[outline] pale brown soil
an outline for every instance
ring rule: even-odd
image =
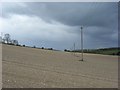
[[[54,51],[38,49],[22,47],[13,46],[7,45],[3,45],[2,48],[2,72],[3,88],[117,88],[118,86],[118,58],[117,56],[113,56],[93,54],[84,54],[84,61],[79,61],[81,56],[80,57],[80,53],[74,55],[73,53],[58,51]]]
[[[2,89],[2,45],[0,43],[0,90]]]

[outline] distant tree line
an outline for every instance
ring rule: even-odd
[[[19,45],[23,47],[34,48],[38,49],[51,50],[58,51],[58,50],[51,48],[47,48],[43,47],[39,48],[41,47],[37,47],[34,45],[33,47],[24,45]]]
[[[120,56],[120,47],[114,47],[110,48],[106,48],[94,49],[84,49],[83,52],[86,53],[91,53],[98,54],[111,55],[116,55]],[[81,53],[81,50],[70,50],[64,49],[65,52],[76,52]]]
[[[0,38],[0,43],[2,43],[12,45],[19,45],[18,40],[11,39],[11,38],[10,34],[4,34],[3,38],[1,35]]]
[[[51,48],[47,48],[43,47],[39,48],[41,47],[37,47],[34,45],[33,47],[29,46],[27,46],[24,44],[25,45],[20,45],[18,41],[18,40],[11,39],[11,35],[7,33],[7,34],[2,35],[4,36],[0,36],[0,43],[6,44],[9,45],[14,45],[23,47],[34,48],[38,49],[51,50],[58,51],[58,50]]]

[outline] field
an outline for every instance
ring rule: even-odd
[[[117,88],[118,86],[118,57],[116,56],[103,55],[95,54],[89,54],[85,53],[84,56],[84,61],[79,61],[81,57],[79,52],[74,55],[74,54],[70,52],[57,51],[47,50],[38,49],[32,48],[22,47],[7,45],[2,45],[2,72],[3,88]]]

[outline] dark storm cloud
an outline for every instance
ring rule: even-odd
[[[69,25],[76,26],[80,25],[89,26],[109,26],[110,23],[117,22],[115,21],[117,14],[117,3],[113,2],[115,3],[99,3],[100,2],[92,3],[36,3],[32,3],[28,2],[30,3],[23,3],[27,5],[24,7],[21,5],[16,6],[5,10],[3,10],[3,14],[10,13],[25,14],[29,15],[33,15],[41,17],[45,20],[48,21],[52,20],[56,20],[62,23]],[[11,4],[9,3],[8,3],[4,5]]]
[[[84,31],[85,37],[84,35],[85,40],[85,44],[89,44],[85,46],[88,47],[93,47],[91,46],[98,47],[103,46],[107,47],[108,44],[112,46],[116,46],[117,44],[117,37],[118,30],[117,32],[118,23],[117,19],[118,15],[118,7],[116,2],[112,3],[103,2],[103,3],[98,2],[94,3],[81,3],[83,2],[77,3],[38,3],[29,2],[25,3],[3,3],[3,7],[6,7],[4,8],[3,9],[3,17],[9,17],[9,14],[13,14],[26,15],[32,17],[36,16],[40,18],[46,22],[47,23],[53,23],[53,21],[55,21],[68,26],[71,27],[66,29],[66,32],[70,33],[74,33],[77,35],[79,35],[80,31],[80,27],[81,25],[84,26]],[[90,45],[90,42],[93,42],[97,44],[92,45]],[[11,8],[7,7],[7,5],[10,6],[11,4]]]

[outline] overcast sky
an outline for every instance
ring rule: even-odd
[[[55,3],[51,2],[51,3],[31,2],[25,2],[27,3],[19,2],[4,2],[0,7],[1,9],[2,7],[2,13],[0,16],[0,32],[6,33],[10,34],[12,39],[17,39],[21,45],[22,44],[33,46],[34,45],[40,47],[51,47],[57,49],[64,50],[65,48],[68,49],[73,49],[73,45],[75,42],[76,46],[76,49],[80,48],[80,26],[83,26],[84,38],[84,48],[99,48],[110,47],[114,47],[118,46],[118,9],[117,2],[110,3],[104,3],[106,2],[100,3],[101,2],[93,3],[94,2],[88,3],[84,3],[80,2],[72,3],[66,2],[68,3]]]

